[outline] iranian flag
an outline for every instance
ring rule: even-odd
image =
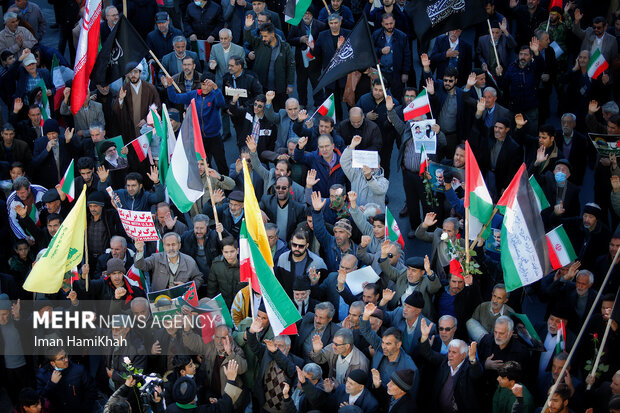
[[[577,258],[577,255],[574,250],[570,240],[567,235],[562,225],[561,225],[548,232],[546,235],[550,261],[553,269],[556,270],[569,264]]]
[[[609,66],[607,61],[606,61],[599,48],[592,54],[588,63],[587,69],[587,73],[589,77],[593,79],[597,79],[604,71],[608,69]]]
[[[563,320],[560,320],[556,337],[555,353],[556,355],[563,352],[566,348],[566,344],[565,342],[566,338],[566,334],[565,325]]]
[[[152,138],[153,133],[154,132],[150,131],[146,133],[131,141],[127,146],[131,145],[131,146],[135,151],[138,157],[140,162],[144,161],[148,156],[148,152]]]
[[[323,116],[326,116],[331,117],[336,123],[335,108],[335,100],[333,92],[321,105],[317,110],[315,113],[318,113]]]
[[[309,64],[310,61],[315,60],[315,56],[312,53],[311,45],[313,47],[314,43],[314,40],[311,32],[310,34],[309,32],[308,37],[307,45],[305,49],[301,51],[301,53],[303,64],[305,68],[308,68]]]
[[[421,148],[420,163],[420,167],[419,174],[421,177],[429,167],[429,160],[424,146],[422,143]]]
[[[536,200],[536,204],[539,212],[551,206],[550,205],[541,187],[536,179],[534,175],[529,178],[529,182],[534,192],[534,195]]]
[[[267,263],[263,257],[256,242],[252,239],[243,219],[240,232],[240,271],[249,272],[256,275],[257,280],[268,317],[275,336],[283,334],[290,335],[297,334],[296,323],[301,317],[295,306],[281,285],[276,278],[272,268]]]
[[[170,198],[182,213],[188,212],[196,201],[204,194],[204,186],[202,182],[198,166],[195,147],[196,143],[196,135],[200,136],[200,129],[195,128],[196,111],[188,110],[181,126],[179,133],[166,175],[165,184]]]
[[[202,137],[195,101],[193,98],[187,111],[191,111],[192,117],[192,128],[194,132],[194,147],[197,159],[198,160],[203,160],[207,161],[207,158]]]
[[[480,170],[476,159],[472,151],[468,141],[465,142],[466,149],[465,160],[465,192],[464,207],[469,209],[468,225],[469,227],[469,240],[476,240],[479,234],[486,239],[487,234],[481,234],[482,228],[489,220],[493,213],[493,203]],[[491,232],[489,226],[485,232]]]
[[[143,272],[135,267],[135,265],[131,265],[133,266],[127,271],[126,277],[130,285],[139,287],[145,291],[148,291],[148,286]]]
[[[208,63],[210,57],[212,44],[204,40],[196,39],[198,40],[191,41],[191,45],[192,49],[198,55],[198,59]]]
[[[65,193],[69,201],[72,202],[75,197],[75,186],[74,179],[75,181],[74,168],[74,160],[72,159],[65,173],[60,182],[60,187],[61,191]]]
[[[419,116],[421,116],[431,112],[430,101],[429,101],[426,89],[424,88],[408,106],[403,110],[404,120],[408,121]]]
[[[507,292],[530,284],[540,279],[546,274],[550,272],[546,239],[542,220],[537,209],[534,193],[529,184],[525,164],[522,165],[498,202],[497,207],[504,216],[501,231],[502,246],[501,251],[501,263],[504,275],[504,281]]]
[[[41,95],[42,93],[41,102],[41,108],[42,120],[45,121],[51,118],[51,113],[48,96],[47,95],[47,89],[43,79],[39,79],[38,85],[41,89]]]
[[[72,83],[71,104],[71,110],[74,115],[81,109],[86,98],[89,82],[89,78],[96,60],[99,48],[100,40],[100,28],[102,0],[86,0],[84,10],[83,21],[78,42],[74,70],[74,78]]]
[[[397,222],[387,207],[386,206],[386,211],[385,215],[386,223],[385,230],[386,228],[386,237],[391,241],[400,243],[402,249],[406,248],[405,247],[404,239],[403,238]]]
[[[64,97],[64,91],[66,82],[72,79],[74,75],[73,70],[67,67],[60,65],[58,58],[56,54],[54,54],[51,67],[52,81],[55,87],[54,104],[54,108],[60,108],[62,102]]]
[[[311,0],[287,0],[284,8],[285,22],[293,26],[298,25],[301,21],[305,13],[309,7],[312,2]]]

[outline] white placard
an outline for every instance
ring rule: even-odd
[[[411,130],[414,142],[416,153],[421,153],[421,148],[423,144],[427,154],[436,154],[437,148],[437,137],[435,132],[431,128],[436,123],[434,119],[429,119],[427,120],[418,121],[412,123]]]
[[[371,266],[367,266],[360,269],[348,273],[346,279],[346,283],[350,290],[353,295],[357,295],[363,292],[363,290],[365,283],[373,283],[380,279],[376,273]]]
[[[119,208],[118,211],[120,219],[127,234],[134,240],[147,241],[155,241],[159,239],[159,237],[154,225],[152,214],[148,211],[133,211]]]
[[[240,97],[247,98],[248,96],[247,90],[245,89],[233,88],[226,86],[225,89],[225,95],[228,96],[233,96],[237,95]]]
[[[370,168],[379,168],[379,161],[378,152],[376,151],[352,150],[352,168],[362,168],[364,165]]]

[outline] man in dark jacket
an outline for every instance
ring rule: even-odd
[[[555,141],[557,146],[564,156],[571,163],[571,174],[568,181],[580,186],[583,182],[585,174],[588,157],[586,155],[591,148],[589,140],[586,136],[576,130],[577,120],[575,114],[569,113],[564,113],[561,118],[561,130],[556,131],[555,135],[556,137]]]
[[[282,176],[276,179],[275,188],[275,194],[264,194],[259,205],[262,211],[264,211],[270,222],[275,223],[278,227],[281,239],[288,240],[297,226],[297,224],[305,219],[305,205],[292,199],[291,192],[292,179],[287,176]]]
[[[134,172],[130,172],[125,179],[125,184],[126,188],[114,191],[115,195],[113,202],[117,208],[121,208],[136,211],[147,211],[151,210],[151,206],[164,200],[164,188],[159,181],[159,173],[157,167],[151,167],[151,171],[148,176],[154,184],[154,192],[146,192],[143,188],[143,179],[141,174]],[[98,183],[98,191],[104,193],[109,183],[105,180]]]
[[[233,96],[225,96],[227,111],[231,105],[241,109],[251,109],[257,96],[263,94],[263,87],[257,77],[253,72],[244,69],[244,58],[237,56],[229,57],[228,64],[228,73],[224,74],[222,78],[222,83],[224,88],[242,89],[246,91],[247,97],[242,97],[236,96],[237,100],[233,103]]]
[[[39,370],[37,376],[37,388],[39,395],[50,401],[51,407],[55,412],[86,411],[91,411],[97,398],[97,391],[93,380],[82,365],[70,362],[69,358],[64,349],[56,347],[49,349],[47,357],[49,363],[44,364]]]
[[[460,87],[464,86],[471,71],[472,67],[473,49],[472,45],[460,37],[462,30],[456,29],[437,38],[430,56],[433,69],[436,69],[436,78],[442,79],[446,69],[449,67],[456,67],[458,72],[458,80],[457,85]]]
[[[469,348],[464,341],[457,339],[451,341],[446,355],[431,351],[430,343],[428,339],[433,324],[427,324],[426,319],[421,319],[421,337],[416,350],[421,357],[438,369],[433,384],[429,387],[432,397],[424,407],[437,406],[442,411],[449,411],[455,403],[457,407],[457,411],[461,412],[474,413],[479,411],[477,392],[477,385],[483,375],[483,369],[476,357],[477,342],[473,341]],[[425,397],[418,400],[425,400]]]
[[[259,80],[265,89],[275,91],[276,95],[274,101],[274,106],[278,109],[283,109],[287,96],[293,93],[293,87],[295,79],[295,63],[291,46],[278,36],[276,36],[273,24],[266,23],[260,27],[260,39],[252,35],[251,28],[254,23],[254,18],[250,13],[246,17],[244,31],[244,40],[251,45],[255,53],[254,70],[258,75]]]
[[[314,186],[321,194],[324,199],[330,197],[329,189],[332,185],[337,184],[346,185],[346,178],[340,164],[340,152],[334,146],[332,138],[326,134],[319,137],[317,150],[310,153],[304,152],[304,148],[308,140],[307,136],[300,138],[294,153],[294,158],[296,162],[300,162],[317,171],[318,183]]]
[[[355,149],[364,150],[380,151],[383,145],[381,128],[372,120],[368,119],[364,116],[363,108],[358,107],[354,107],[349,110],[349,118],[341,121],[336,127],[336,134],[341,136],[346,146],[350,145],[354,136],[358,135],[362,137],[362,141]]]
[[[156,22],[157,28],[149,33],[146,38],[146,42],[149,47],[157,57],[157,58],[161,60],[163,56],[173,51],[172,39],[177,36],[182,36],[183,34],[180,30],[172,26],[168,13],[164,11],[156,13]]]
[[[209,43],[213,43],[219,36],[219,31],[224,25],[222,10],[219,4],[210,0],[197,0],[188,5],[186,11],[183,21],[184,31],[184,35],[191,40],[196,40],[198,39],[205,40]]]
[[[190,229],[181,235],[181,252],[194,258],[199,269],[205,278],[208,276],[212,262],[220,253],[220,249],[217,232],[217,226],[215,231],[209,228],[209,217],[203,214],[196,214],[193,219],[193,229]]]
[[[81,139],[77,136],[73,137],[73,129],[69,129],[65,130],[64,136],[60,134],[59,124],[56,120],[50,118],[45,123],[43,127],[43,135],[35,141],[32,162],[32,167],[36,169],[36,176],[38,176],[38,183],[48,188],[53,188],[59,182],[70,163],[72,158],[76,157],[81,146]]]

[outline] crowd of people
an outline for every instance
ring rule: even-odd
[[[110,84],[93,84],[80,110],[71,109],[72,83],[56,77],[55,65],[73,69],[85,1],[50,1],[56,19],[53,26],[33,0],[4,1],[0,42],[0,126],[0,383],[15,412],[241,412],[458,412],[529,413],[544,405],[549,413],[620,412],[620,314],[617,308],[620,268],[614,266],[620,244],[620,172],[614,150],[620,136],[619,79],[620,9],[611,1],[483,0],[487,20],[475,26],[456,28],[429,41],[417,40],[406,0],[314,0],[295,27],[283,21],[288,2],[277,0],[129,0],[103,3],[100,26],[102,44],[124,13],[162,65],[148,57],[125,67],[126,76]],[[526,287],[508,292],[501,267],[501,213],[491,219],[492,236],[477,241],[471,255],[480,271],[470,275],[456,259],[464,246],[464,174],[467,141],[477,160],[493,201],[497,201],[523,163],[548,201],[539,216],[547,232],[562,224],[578,258]],[[220,294],[233,322],[216,326],[209,337],[188,322],[151,331],[113,323],[110,335],[129,344],[110,348],[107,355],[71,354],[61,346],[46,349],[45,354],[27,354],[20,325],[64,302],[68,311],[91,299],[123,316],[153,317],[147,293],[194,281],[201,305]],[[271,250],[274,274],[300,315],[296,335],[275,335],[262,296],[240,279],[240,239],[245,197],[243,160],[247,165]],[[155,126],[165,104],[175,137],[194,99],[206,157],[197,162],[205,192],[185,214],[168,197],[159,169],[161,136]],[[46,252],[73,205],[60,182],[72,161],[75,173],[75,199],[86,190],[87,218],[85,260],[55,294],[32,293],[21,288],[33,266]],[[366,15],[380,66],[348,74],[321,90],[312,90],[361,16]],[[151,211],[161,241],[139,242],[126,234],[116,210]],[[439,169],[420,172],[422,160],[413,123],[433,118],[422,138],[434,137],[437,150],[427,156]],[[346,276],[366,266],[379,278],[353,293]],[[431,113],[404,120],[409,106],[423,90],[429,97]],[[354,165],[354,153],[360,150],[378,152],[378,165]],[[149,157],[140,156],[129,143],[150,132]],[[388,204],[399,219],[404,243],[389,237],[393,219]],[[161,378],[149,393],[138,385],[151,372]],[[608,67],[593,77],[590,56],[602,57]],[[335,118],[316,111],[333,94]],[[130,283],[128,272],[143,271],[145,289]],[[613,149],[601,154],[591,142],[592,133]],[[207,54],[191,48],[204,40]],[[59,36],[58,47],[49,47],[51,37]]]

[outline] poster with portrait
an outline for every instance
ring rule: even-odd
[[[98,157],[99,162],[101,163],[105,162],[106,154],[101,151],[101,147],[105,142],[110,141],[114,143],[117,150],[117,154],[119,158],[127,159],[127,155],[120,152],[124,146],[124,143],[121,135],[115,137],[106,139],[101,141],[95,142],[95,145]],[[127,162],[123,162],[124,165]],[[120,167],[116,169],[121,169]]]
[[[411,130],[414,142],[416,153],[421,153],[421,148],[423,144],[427,154],[436,154],[437,148],[437,134],[432,130],[432,126],[436,123],[434,119],[428,119],[426,120],[417,121],[412,123]]]
[[[464,182],[465,170],[434,162],[429,162],[429,167],[428,171],[431,176],[431,181],[432,189],[438,192],[445,192],[446,188],[445,187],[446,179],[449,179],[452,189],[456,190],[461,187],[464,187]]]
[[[495,253],[500,253],[501,249],[501,228],[492,228],[490,233],[485,243],[485,249],[490,252]]]

